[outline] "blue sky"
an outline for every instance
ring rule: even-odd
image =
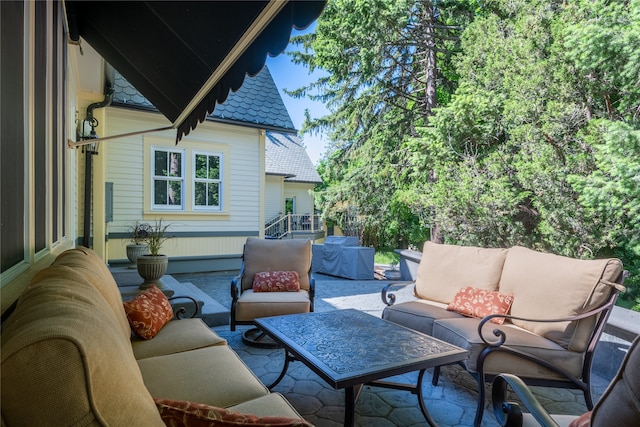
[[[283,53],[275,57],[268,57],[266,63],[279,90],[286,107],[296,128],[300,129],[304,120],[304,111],[308,108],[312,118],[318,118],[325,115],[329,112],[323,103],[312,101],[307,98],[296,99],[284,94],[283,89],[294,90],[306,85],[316,80],[317,73],[310,75],[306,66],[294,64],[289,56]],[[322,155],[326,150],[326,137],[316,134],[306,133],[302,137],[306,149],[313,163],[317,164]],[[314,30],[315,24],[305,30],[301,31],[293,30],[292,36],[306,33]],[[287,51],[291,50],[291,44],[287,49]]]

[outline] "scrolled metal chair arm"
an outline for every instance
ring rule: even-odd
[[[506,340],[506,333],[501,329],[495,328],[490,332],[499,340],[489,340],[484,334],[484,325],[492,319],[497,318],[502,318],[506,320],[518,320],[530,322],[548,323],[563,322],[570,322],[579,320],[593,316],[609,308],[613,303],[607,303],[595,309],[585,312],[581,314],[564,318],[552,319],[541,319],[525,318],[516,316],[501,314],[494,314],[486,316],[482,319],[478,325],[478,334],[484,343],[493,347],[498,347],[503,345]]]
[[[199,306],[197,300],[189,296],[174,296],[167,299],[171,301],[178,299],[188,299],[193,303],[195,308],[191,316],[185,317],[183,316],[187,313],[187,309],[183,306],[178,307],[174,308],[175,318],[178,319],[194,318],[198,315],[199,311]]]
[[[315,311],[315,296],[316,288],[315,277],[313,277],[310,273],[309,278],[309,282],[310,280],[309,287],[309,291],[308,291],[310,302],[310,311]]]
[[[231,282],[230,291],[232,299],[232,300],[236,301],[239,297],[240,296],[239,285],[241,282],[242,277],[240,276],[235,276],[237,277],[232,278]]]
[[[524,406],[541,425],[547,427],[558,427],[558,425],[538,401],[524,382],[518,377],[514,375],[505,373],[495,376],[492,387],[492,403],[494,414],[500,426],[505,427],[521,427],[523,423],[523,417],[521,407],[516,403],[506,401],[507,395],[507,385],[514,391]]]
[[[384,287],[381,292],[381,298],[383,303],[388,306],[392,306],[396,301],[396,297],[394,293],[389,293],[390,288],[394,286],[398,286],[405,285],[408,283],[390,283],[385,286]]]

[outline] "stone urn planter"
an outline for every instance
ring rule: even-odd
[[[144,244],[130,244],[126,246],[126,253],[128,260],[133,264],[128,268],[135,268],[138,257],[149,253],[148,245]]]
[[[139,275],[145,280],[140,286],[141,290],[147,288],[152,284],[157,281],[166,273],[168,265],[168,256],[159,253],[163,244],[170,237],[165,234],[170,225],[164,224],[162,218],[153,225],[148,227],[144,241],[148,246],[149,254],[139,256],[137,259],[137,267]]]
[[[387,280],[401,280],[402,278],[401,272],[398,270],[384,270],[384,275]]]
[[[137,268],[139,275],[145,280],[140,286],[141,289],[145,289],[156,282],[166,273],[168,266],[168,255],[154,255],[146,254],[138,257],[137,260]]]

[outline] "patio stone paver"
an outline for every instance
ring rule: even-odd
[[[284,395],[304,418],[319,427],[342,426],[344,414],[344,391],[332,388],[299,361],[290,364],[286,377],[272,390]],[[430,414],[441,427],[465,427],[473,425],[477,393],[475,380],[458,365],[442,368],[439,385],[431,385],[431,370],[427,371],[423,385],[423,394]],[[417,397],[409,392],[365,386],[356,405],[356,425],[365,427],[422,426],[426,424],[417,402]],[[384,307],[380,297],[380,291],[388,282],[379,280],[361,281],[335,278],[330,276],[316,275],[316,311],[355,308],[379,317]],[[228,325],[213,327],[220,336],[224,337],[252,371],[266,384],[273,382],[281,371],[284,361],[283,349],[264,349],[246,346],[241,339],[241,334],[248,327],[238,327],[235,332],[231,332]],[[179,282],[190,282],[226,307],[230,307],[230,282],[237,271],[212,273],[180,274],[173,275]],[[534,387],[534,391],[546,407],[554,413],[581,414],[587,410],[580,391]],[[413,300],[412,285],[406,284],[396,288],[397,302]],[[498,426],[491,410],[486,409],[482,426]],[[596,377],[595,397],[599,397],[609,381]],[[416,383],[417,372],[393,378],[393,380]],[[491,389],[486,385],[489,394]]]

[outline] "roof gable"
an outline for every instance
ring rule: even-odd
[[[299,137],[294,135],[268,131],[266,135],[265,148],[265,166],[267,174],[285,176],[285,182],[321,183],[322,181],[310,159]]]

